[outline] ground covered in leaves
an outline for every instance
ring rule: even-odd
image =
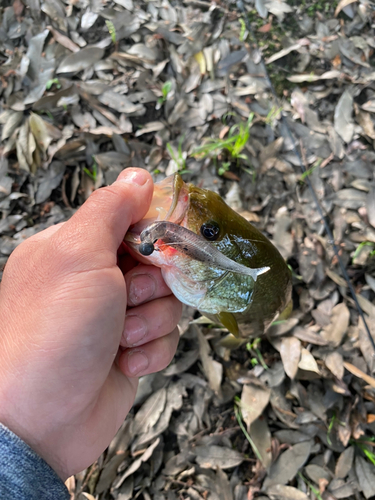
[[[220,330],[209,326],[187,307],[181,325],[181,339],[175,361],[161,374],[142,379],[135,406],[106,453],[91,467],[67,482],[73,499],[209,499],[242,500],[369,499],[375,496],[375,401],[374,352],[329,240],[306,181],[308,175],[324,210],[364,315],[375,337],[375,204],[374,153],[375,73],[374,53],[375,3],[370,0],[254,0],[241,5],[201,0],[3,0],[0,9],[0,264],[3,268],[11,251],[28,236],[68,218],[96,188],[112,182],[123,168],[130,165],[149,169],[156,181],[179,169],[185,179],[219,192],[235,208],[272,239],[293,270],[294,310],[289,319],[274,324],[264,337],[252,339],[241,349],[230,352],[216,345]],[[271,94],[262,58],[279,97]],[[302,173],[292,142],[300,150],[306,173]],[[254,33],[247,31],[246,16]]]

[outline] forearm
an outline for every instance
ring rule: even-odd
[[[0,498],[11,500],[15,499],[20,500],[49,500],[52,498],[56,500],[68,500],[70,496],[64,484],[52,468],[23,441],[17,436],[0,423]]]

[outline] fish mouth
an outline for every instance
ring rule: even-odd
[[[136,250],[140,242],[140,234],[145,228],[154,222],[161,221],[169,221],[179,225],[184,217],[188,208],[189,202],[189,196],[188,187],[179,174],[175,173],[159,182],[154,184],[154,188],[152,200],[148,211],[142,220],[131,226],[124,238],[124,242]]]

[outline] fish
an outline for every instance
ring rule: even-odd
[[[149,210],[143,219],[129,228],[124,240],[131,253],[140,261],[161,268],[162,276],[174,295],[183,303],[198,309],[200,313],[215,322],[224,326],[229,332],[229,338],[244,339],[262,335],[276,319],[287,316],[291,309],[292,278],[289,268],[278,250],[265,235],[227,205],[218,193],[184,182],[180,174],[176,173],[154,184],[154,192]]]

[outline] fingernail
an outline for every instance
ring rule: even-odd
[[[128,346],[132,346],[140,342],[145,336],[147,331],[147,327],[145,319],[143,317],[135,315],[127,315],[125,319],[125,326],[123,335],[124,343]]]
[[[147,369],[149,362],[147,357],[143,352],[137,351],[133,351],[135,352],[129,352],[128,359],[128,369],[131,375],[135,376]]]
[[[116,181],[117,182],[123,182],[131,184],[137,184],[141,186],[145,184],[149,178],[148,174],[147,176],[147,171],[140,169],[128,168],[121,172],[118,177]]]
[[[132,277],[129,287],[129,299],[133,305],[137,305],[145,301],[150,299],[154,296],[156,289],[156,284],[154,278],[150,275],[144,274],[140,274]]]

